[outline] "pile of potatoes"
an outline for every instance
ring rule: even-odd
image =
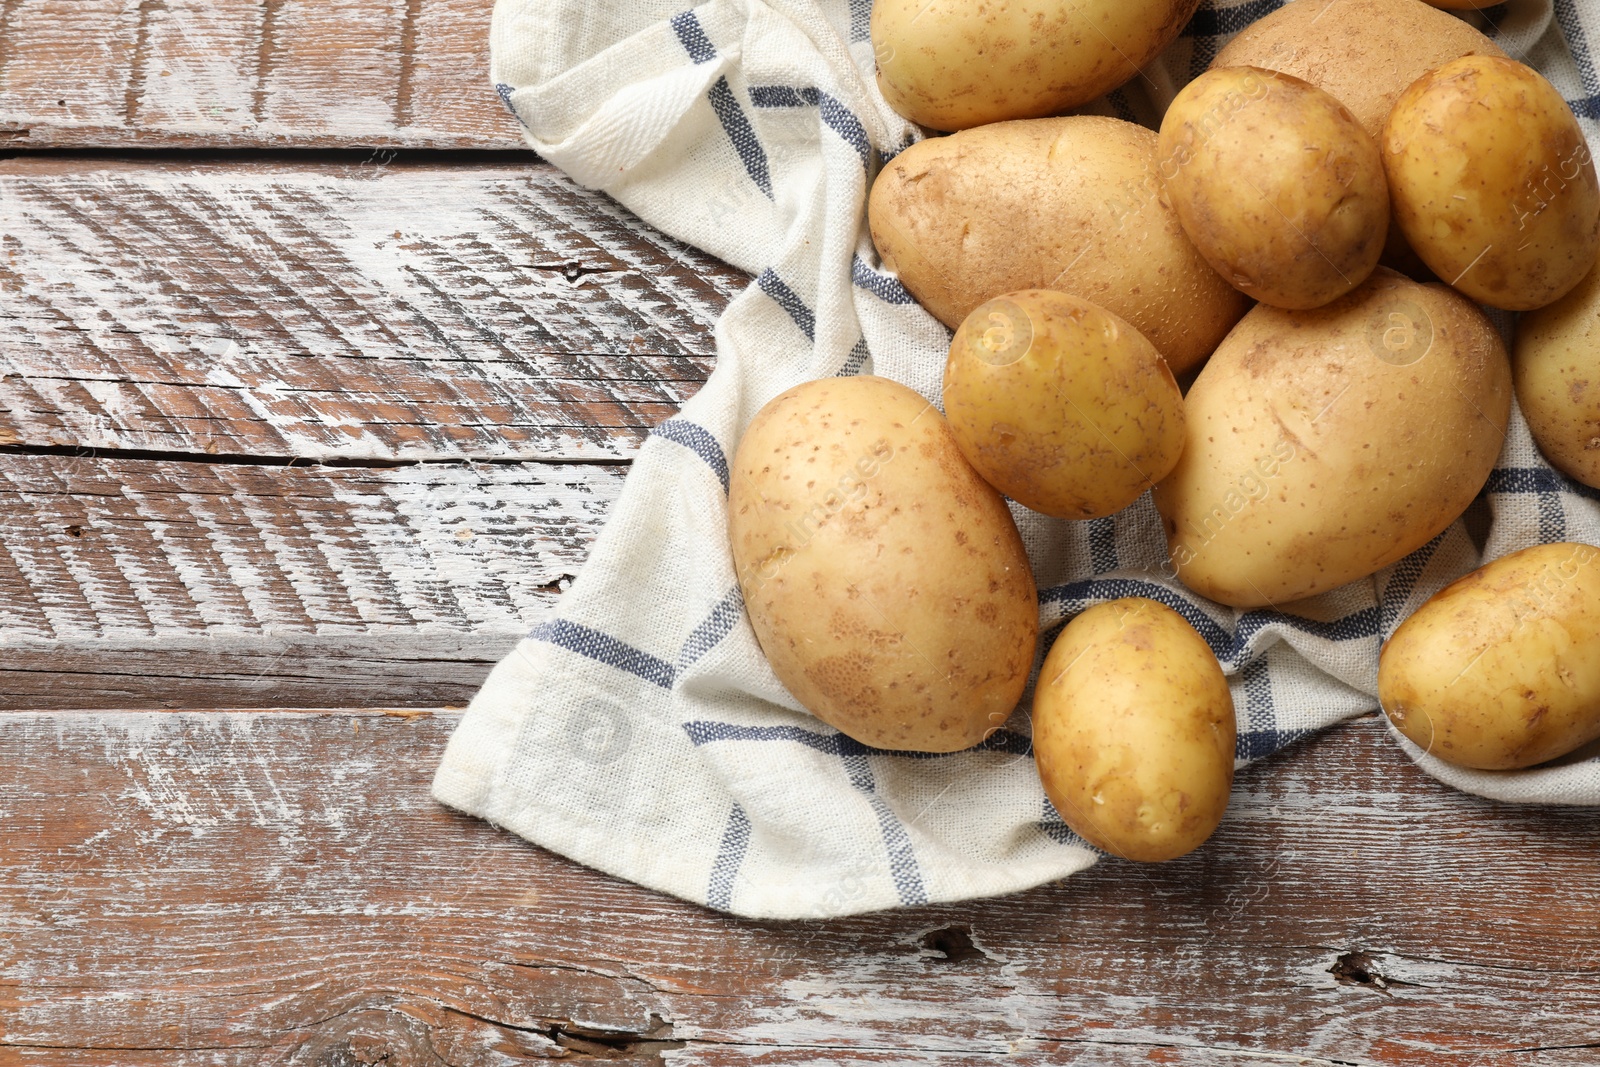
[[[1561,95],[1463,20],[1418,0],[1298,0],[1245,29],[1170,104],[1158,131],[1074,110],[1128,79],[1177,36],[1199,0],[876,1],[871,25],[883,95],[906,117],[939,131],[889,161],[871,188],[867,221],[883,263],[953,335],[944,374],[943,413],[912,390],[874,376],[803,383],[764,406],[739,445],[731,478],[730,533],[739,580],[757,637],[779,679],[813,714],[866,745],[942,753],[982,743],[1022,699],[1037,655],[1038,593],[1007,499],[1064,522],[1110,515],[1153,489],[1176,579],[1195,592],[1234,609],[1278,609],[1371,575],[1425,545],[1455,521],[1482,490],[1505,441],[1514,390],[1541,449],[1570,477],[1600,487],[1600,187],[1584,136]],[[1172,607],[1133,597],[1090,607],[1067,624],[1044,659],[1033,694],[1033,746],[1043,786],[1065,821],[1093,845],[1136,860],[1165,860],[1197,848],[1219,824],[1231,790],[1236,724],[1226,679],[1212,649]],[[1560,756],[1600,736],[1600,548],[1560,543],[1511,554],[1446,588],[1399,627],[1380,656],[1379,697],[1394,726],[1435,756],[1472,768],[1521,768]],[[1513,362],[1481,305],[1523,313]]]

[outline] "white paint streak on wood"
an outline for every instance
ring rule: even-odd
[[[478,0],[129,0],[11,0],[0,78],[0,129],[14,129],[27,146],[355,146],[520,148],[520,131],[487,82],[489,4]]]
[[[519,635],[550,601],[548,586],[576,570],[621,484],[621,469],[599,466],[432,464],[391,469],[285,468],[14,456],[0,458],[0,510],[29,518],[0,531],[0,543],[18,569],[9,581],[0,572],[0,648],[28,639],[66,640],[179,635],[418,633]]]
[[[47,161],[0,163],[0,367],[0,427],[23,444],[321,458],[621,458],[701,384],[709,362],[711,328],[725,301],[749,282],[745,276],[640,227],[605,198],[579,190],[549,168],[176,168],[113,164],[91,171]]]

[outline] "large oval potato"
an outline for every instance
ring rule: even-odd
[[[870,25],[880,87],[888,104],[904,117],[938,130],[952,131],[999,121],[1053,115],[1090,101],[1131,78],[1174,39],[1196,10],[1199,0],[1014,0],[1004,3],[973,3],[969,0],[874,0]]]
[[[1600,488],[1600,268],[1596,268],[1566,296],[1544,308],[1524,314],[1518,323],[1514,345],[1513,369],[1517,399],[1535,440],[1547,459],[1562,472],[1588,486]]]
[[[1382,267],[1364,285],[1338,301],[1313,311],[1290,311],[1259,305],[1244,318],[1200,373],[1186,396],[1187,437],[1184,452],[1172,474],[1154,489],[1177,575],[1192,590],[1233,607],[1256,608],[1306,598],[1369,575],[1424,545],[1458,518],[1485,483],[1503,444],[1511,407],[1511,369],[1500,337],[1479,308],[1443,285],[1420,285]]]
[[[1600,249],[1600,187],[1585,136],[1562,96],[1539,73],[1520,63],[1492,56],[1467,56],[1428,72],[1402,94],[1389,117],[1381,143],[1396,221],[1419,256],[1442,279],[1477,301],[1508,310],[1540,308],[1570,291],[1593,267]]]
[[[731,473],[728,525],[738,580],[756,636],[775,673],[796,699],[816,716],[865,745],[943,753],[971,747],[1005,722],[1022,695],[1033,660],[1038,618],[1037,593],[1020,537],[1005,502],[965,461],[938,410],[909,388],[883,378],[857,377],[808,382],[782,393],[760,409],[739,444]]]
[[[1383,252],[1389,219],[1389,193],[1377,144],[1338,100],[1296,77],[1252,67],[1214,68],[1187,85],[1171,103],[1159,131],[1158,154],[1164,187],[1186,233],[1216,270],[1248,296],[1278,307],[1301,309],[1322,306],[1355,288],[1371,274]]]
[[[1399,627],[1381,652],[1378,683],[1380,703],[1396,728],[1431,755],[1460,766],[1491,770],[1529,767],[1563,755],[1600,736],[1600,550],[1582,543],[1540,544],[1503,557],[1458,580],[1430,599]]]
[[[1033,746],[1042,783],[1055,809],[1076,833],[1099,848],[1130,859],[1157,862],[1182,856],[1201,845],[1220,823],[1230,798],[1236,739],[1235,711],[1227,682],[1211,648],[1179,614],[1154,600],[1127,598],[1087,608],[1064,629],[1044,662],[1034,697]]]
[[[895,157],[877,177],[868,200],[871,235],[883,262],[933,315],[954,329],[985,300],[1023,289],[1052,289],[1084,298],[1122,318],[1150,340],[1177,374],[1205,359],[1249,306],[1247,299],[1210,268],[1161,197],[1154,132],[1120,120],[1092,115],[999,123],[917,143]]]
[[[1169,472],[1178,459],[1184,440],[1183,398],[1169,367],[1150,343],[1128,324],[1087,300],[1047,290],[1027,290],[986,302],[970,315],[953,337],[944,375],[943,400],[950,427],[964,455],[988,482],[1024,506],[1055,517],[1084,519],[1107,515],[1128,505]]]
[[[1505,56],[1496,44],[1469,24],[1418,0],[1296,0],[1244,28],[1214,57],[1212,68],[1251,66],[1287,73],[1323,90],[1346,106],[1375,142],[1380,139],[1386,119],[1402,92],[1426,72],[1465,55]]]

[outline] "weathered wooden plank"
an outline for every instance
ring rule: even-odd
[[[601,465],[426,464],[370,469],[165,462],[89,456],[0,456],[0,706],[103,706],[125,693],[134,706],[161,707],[216,694],[239,706],[315,706],[384,693],[387,700],[412,700],[429,693],[455,704],[464,701],[495,659],[507,652],[575,574],[620,487],[625,467]]]
[[[488,0],[5,0],[0,3],[0,142],[15,147],[217,147],[221,146],[503,148],[521,147],[519,127],[495,95],[488,79]]]
[[[1000,1057],[1023,1064],[1403,1064],[1475,1067],[1594,1063],[1600,1002],[1600,811],[1511,808],[1457,795],[1413,769],[1369,718],[1243,773],[1223,828],[1199,854],[1152,868],[1111,861],[1063,884],[989,901],[806,923],[745,923],[658,896],[576,866],[429,801],[426,785],[455,716],[328,713],[9,714],[0,733],[0,1058],[67,1064],[375,1063],[498,1063],[584,1051],[683,1064],[979,1063]]]
[[[546,164],[468,168],[402,164],[351,166],[111,164],[19,159],[0,163],[0,439],[27,445],[257,457],[618,459],[630,455],[649,427],[671,416],[705,379],[716,316],[749,277],[647,228],[607,198],[580,189]]]

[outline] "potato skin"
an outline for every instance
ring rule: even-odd
[[[1570,291],[1594,265],[1600,249],[1600,188],[1586,139],[1562,96],[1537,71],[1508,59],[1470,55],[1426,73],[1401,95],[1387,122],[1381,144],[1397,222],[1409,243],[1439,277],[1477,301],[1508,310],[1540,308]]]
[[[1093,115],[994,124],[915,144],[894,158],[878,175],[869,197],[869,226],[880,257],[924,307],[953,330],[982,302],[1017,290],[1047,288],[1088,299],[1130,323],[1152,343],[1178,374],[1204,360],[1248,307],[1250,301],[1215,273],[1184,233],[1175,214],[1162,202],[1154,132],[1120,120]]]
[[[1570,293],[1544,308],[1524,314],[1518,323],[1514,346],[1513,370],[1517,399],[1534,438],[1547,459],[1562,472],[1588,486],[1600,488],[1600,269],[1594,269]]]
[[[1164,187],[1186,233],[1215,269],[1245,294],[1276,307],[1303,309],[1321,306],[1351,291],[1371,274],[1383,252],[1389,217],[1389,193],[1377,146],[1347,109],[1328,94],[1292,76],[1251,67],[1214,68],[1187,85],[1170,104],[1159,133],[1158,154]]]
[[[1033,745],[1040,776],[1052,804],[1075,832],[1097,847],[1132,860],[1158,862],[1182,856],[1200,846],[1220,823],[1230,798],[1236,739],[1235,711],[1227,682],[1210,647],[1180,615],[1162,604],[1142,598],[1127,598],[1087,608],[1064,629],[1043,664],[1033,706]]]
[[[1084,519],[1110,514],[1132,503],[1176,464],[1184,442],[1183,398],[1169,367],[1150,343],[1127,323],[1087,300],[1047,290],[1025,290],[984,303],[965,320],[952,341],[944,376],[944,405],[951,429],[964,455],[990,484],[1026,507],[1054,517]]]
[[[1199,0],[1016,0],[1005,3],[975,4],[968,0],[874,0],[869,27],[877,61],[878,83],[887,101],[900,115],[937,130],[952,131],[1005,120],[1049,116],[1088,102],[1128,80],[1178,35],[1198,6]]]
[[[1187,439],[1179,465],[1154,491],[1178,578],[1193,591],[1236,608],[1257,608],[1302,599],[1364,577],[1421,547],[1458,517],[1484,485],[1503,444],[1511,403],[1511,370],[1500,338],[1480,309],[1443,285],[1420,285],[1381,267],[1363,286],[1332,304],[1310,311],[1290,311],[1259,305],[1245,317],[1204,368],[1186,395]]]
[[[1600,736],[1600,550],[1585,544],[1561,543],[1532,546],[1494,561],[1440,591],[1400,626],[1381,652],[1378,682],[1381,705],[1396,728],[1431,755],[1460,766],[1488,770],[1524,768],[1557,758]]]
[[[1345,105],[1375,141],[1380,140],[1385,122],[1401,93],[1425,72],[1465,55],[1505,56],[1503,51],[1483,34],[1460,19],[1417,0],[1297,0],[1247,26],[1218,53],[1211,67],[1251,66],[1287,73],[1318,87]]]
[[[1376,143],[1381,137],[1384,125],[1399,95],[1419,77],[1441,64],[1468,54],[1503,56],[1503,51],[1474,27],[1419,0],[1297,0],[1246,27],[1217,54],[1212,67],[1247,65],[1283,72],[1313,84],[1344,104]],[[1390,225],[1382,263],[1420,281],[1426,281],[1427,268],[1408,245],[1398,226]]]
[[[1004,723],[1021,697],[1033,661],[1038,615],[1036,588],[1018,531],[1003,498],[964,461],[941,414],[917,393],[891,380],[869,376],[808,382],[780,394],[758,412],[736,450],[730,483],[730,538],[738,579],[756,636],[775,673],[796,699],[814,715],[865,745],[942,753],[969,748]]]

